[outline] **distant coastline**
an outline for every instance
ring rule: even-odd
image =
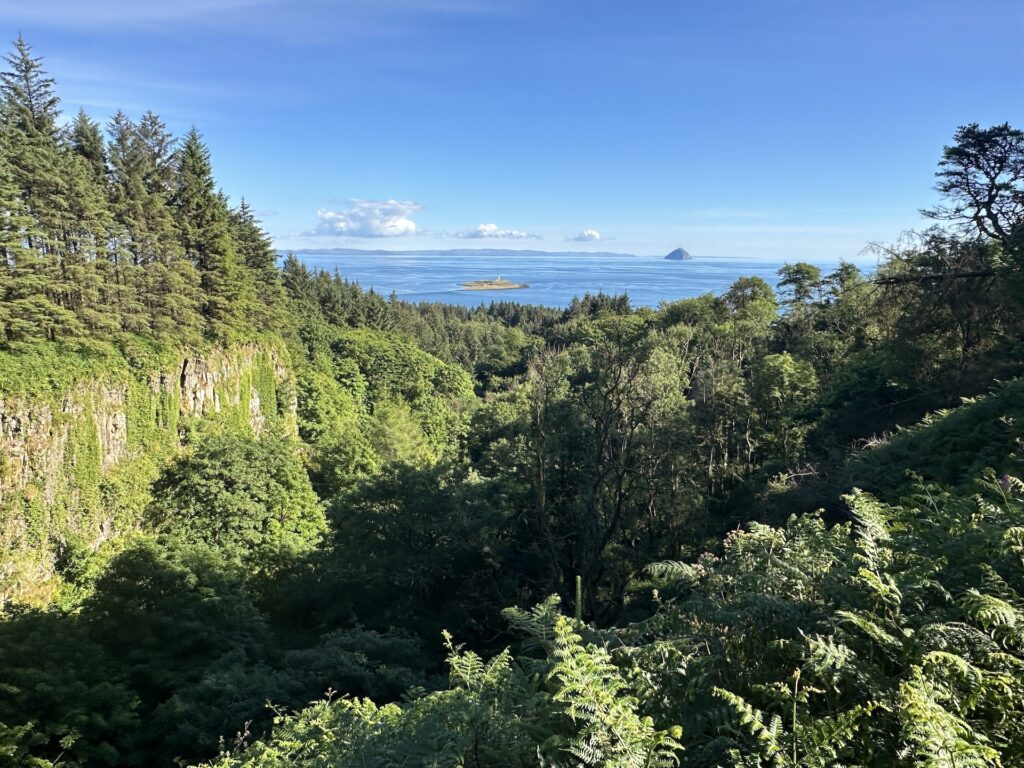
[[[409,256],[432,255],[459,256],[484,256],[553,257],[577,256],[592,257],[640,257],[636,254],[609,252],[521,250],[513,249],[480,249],[400,250],[337,248],[298,248],[294,249],[278,249],[278,255],[284,257],[290,253],[316,255],[351,256],[355,255],[376,256]]]

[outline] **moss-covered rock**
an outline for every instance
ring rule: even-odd
[[[20,350],[0,352],[0,593],[0,601],[48,602],[61,588],[61,557],[71,541],[84,542],[90,552],[136,526],[149,499],[149,487],[161,467],[177,454],[186,435],[200,422],[260,433],[270,431],[295,432],[294,385],[289,356],[281,342],[273,339],[242,346],[199,350],[172,350],[136,341],[124,346],[96,344],[39,344]]]

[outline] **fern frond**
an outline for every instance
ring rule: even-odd
[[[750,704],[740,696],[730,691],[717,687],[712,689],[713,694],[727,703],[738,718],[741,727],[756,740],[763,756],[771,760],[775,764],[782,764],[781,755],[784,748],[779,739],[781,728],[781,719],[776,715],[769,725],[765,725],[765,717],[764,713]]]
[[[985,629],[994,629],[998,627],[1016,627],[1020,616],[1016,608],[1006,601],[994,596],[979,592],[976,588],[971,588],[959,599],[959,605],[966,615]]]
[[[916,667],[911,678],[900,684],[898,694],[900,708],[901,734],[905,744],[903,755],[926,768],[953,768],[961,766],[972,768],[991,768],[1002,765],[999,752],[991,746],[983,735],[978,733],[964,720],[946,709],[941,702],[948,695],[928,679],[921,667]]]

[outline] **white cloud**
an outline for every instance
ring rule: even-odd
[[[572,239],[577,242],[593,242],[601,240],[601,236],[600,232],[594,229],[585,229],[573,238]]]
[[[422,205],[414,202],[393,200],[377,201],[350,199],[348,208],[340,210],[321,209],[316,212],[320,222],[311,234],[370,238],[411,236],[418,233],[417,224],[409,217],[422,210]]]
[[[491,223],[489,224],[481,224],[473,228],[455,234],[456,238],[471,239],[542,239],[539,235],[527,233],[522,231],[511,229],[501,229],[496,225]]]

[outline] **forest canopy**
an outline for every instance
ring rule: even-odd
[[[883,248],[871,275],[844,261],[830,272],[808,263],[785,264],[776,284],[741,276],[724,292],[635,309],[627,296],[586,295],[559,309],[500,302],[474,308],[402,302],[278,254],[250,207],[221,193],[199,131],[173,137],[156,113],[117,114],[103,127],[83,112],[67,117],[42,61],[19,37],[0,79],[0,397],[56,395],[101,367],[108,386],[148,387],[150,367],[170,357],[272,344],[286,351],[287,388],[251,382],[272,415],[258,430],[244,417],[172,420],[173,445],[152,440],[98,480],[96,497],[54,500],[29,493],[0,502],[5,537],[31,516],[40,551],[52,552],[55,588],[31,600],[0,574],[0,766],[292,766],[766,766],[1021,765],[1024,759],[1024,382],[1024,134],[1008,125],[960,127],[939,154],[936,188],[943,198],[925,229]],[[57,526],[56,501],[76,520],[87,503],[101,512],[95,532]]]

